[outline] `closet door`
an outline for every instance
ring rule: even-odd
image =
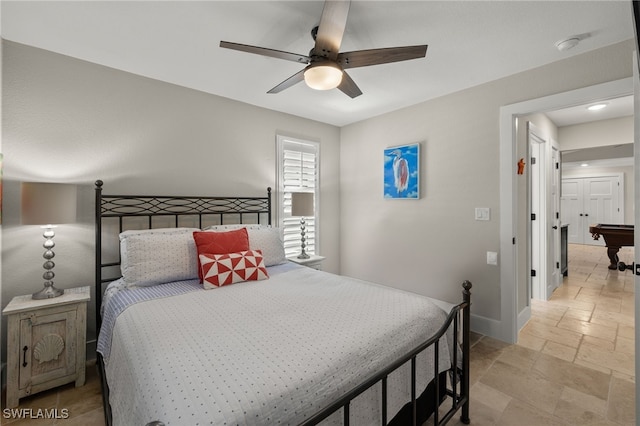
[[[603,237],[597,241],[593,240],[588,228],[591,224],[624,224],[620,213],[619,215],[618,191],[619,179],[611,177],[602,177],[600,178],[585,178],[583,188],[584,199],[585,225],[583,229],[585,242],[586,243],[597,245],[604,245]]]
[[[599,245],[604,245],[603,239],[594,240],[589,232],[589,226],[593,224],[623,224],[623,210],[621,205],[620,194],[622,190],[620,176],[604,176],[600,177],[566,178],[562,180],[561,213],[562,224],[568,224],[568,243]]]

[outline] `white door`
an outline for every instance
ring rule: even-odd
[[[561,162],[558,143],[552,139],[551,142],[552,155],[551,186],[551,192],[550,196],[551,206],[550,219],[552,231],[552,237],[549,246],[549,254],[551,269],[551,279],[548,281],[547,294],[548,298],[558,286],[559,287],[562,281],[561,266],[561,230],[560,207],[560,191],[561,177],[560,173],[561,169],[560,164]]]
[[[579,179],[562,179],[561,196],[561,220],[563,225],[568,225],[568,242],[582,244],[583,242],[583,234],[580,230],[582,229],[582,214],[583,208],[582,181]]]
[[[546,174],[546,141],[541,132],[533,123],[527,121],[530,158],[530,192],[531,196],[530,237],[531,244],[530,251],[531,267],[532,273],[530,278],[531,294],[533,298],[545,300],[548,298],[547,289],[547,284],[549,280],[547,256],[547,239],[549,234],[547,229]]]
[[[622,175],[608,175],[606,176],[599,176],[576,178],[568,178],[562,179],[561,215],[563,224],[568,224],[568,243],[604,245],[602,239],[595,241],[589,231],[589,225],[601,223],[614,224],[624,224],[622,198],[620,194],[623,189]]]
[[[584,194],[586,203],[585,208],[587,225],[601,223],[612,224],[624,224],[619,214],[618,199],[618,195],[619,179],[611,177],[603,177],[601,178],[589,178],[585,180]],[[586,229],[587,234],[589,229]]]

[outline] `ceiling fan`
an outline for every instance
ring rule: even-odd
[[[327,90],[337,88],[352,98],[359,96],[363,93],[356,84],[346,72],[345,69],[375,65],[421,58],[426,56],[427,45],[423,45],[373,49],[339,53],[339,49],[342,41],[350,5],[350,0],[325,1],[319,25],[311,30],[311,34],[315,41],[315,45],[307,55],[298,54],[266,48],[223,41],[220,42],[220,47],[251,53],[307,64],[305,68],[282,82],[271,89],[266,93],[278,93],[304,80],[308,86],[318,90]]]

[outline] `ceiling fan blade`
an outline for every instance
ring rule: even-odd
[[[276,86],[268,91],[267,93],[278,93],[304,80],[304,72],[306,68],[293,75]]]
[[[326,57],[334,61],[338,54],[346,26],[348,12],[350,5],[350,0],[342,0],[340,1],[325,1],[323,11],[316,36],[316,43],[314,49],[314,55]]]
[[[347,73],[343,71],[343,75],[341,83],[338,87],[339,91],[340,90],[350,97],[354,98],[361,95],[363,93],[356,84]]]
[[[260,47],[224,41],[220,41],[220,47],[266,56],[305,64],[309,63],[310,59],[308,56],[293,53]]]
[[[337,58],[337,61],[343,69],[361,67],[395,62],[421,58],[426,56],[427,45],[420,45],[416,46],[411,46],[374,49],[340,53]]]

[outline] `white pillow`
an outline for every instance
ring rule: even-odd
[[[193,235],[193,231],[200,231],[196,228],[162,228],[157,229],[134,231],[126,231],[120,234],[121,260],[121,270],[126,286],[146,286],[182,280],[198,278],[198,271],[197,252]]]
[[[272,228],[264,227],[262,228],[248,228],[247,230],[249,241],[249,246],[251,250],[261,250],[263,255],[265,266],[271,266],[281,264],[287,262],[285,255],[283,240],[280,229],[278,228]]]
[[[243,228],[247,229],[250,250],[261,250],[264,258],[265,267],[281,264],[287,262],[284,249],[282,230],[269,225],[253,224],[231,224],[229,225],[217,225],[206,227],[204,231],[221,232]]]

